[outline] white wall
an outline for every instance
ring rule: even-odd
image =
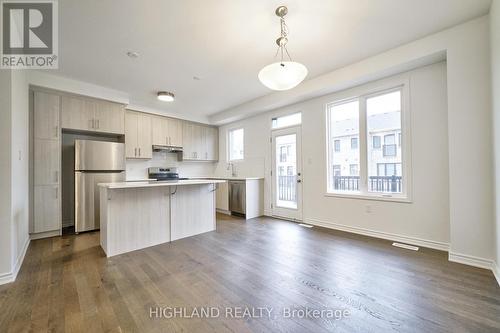
[[[496,198],[495,202],[496,212],[496,250],[497,278],[500,282],[500,209],[500,0],[494,0],[490,11],[491,55],[492,77],[492,95],[494,123],[494,138],[495,158]]]
[[[148,178],[148,167],[177,167],[180,177],[195,177],[212,176],[216,165],[212,162],[203,162],[183,161],[181,162],[177,160],[177,155],[172,153],[160,152],[153,152],[153,158],[149,160],[141,160],[127,159],[126,164],[126,170],[127,180],[140,180]]]
[[[18,70],[0,70],[0,105],[1,109],[0,120],[0,139],[2,143],[0,153],[0,278],[0,284],[13,281],[22,263],[23,257],[29,241],[29,209],[28,200],[29,188],[28,183],[29,175],[28,158],[28,99],[28,93],[27,72]]]
[[[245,157],[251,157],[250,161],[246,160],[237,164],[242,176],[266,176],[265,187],[265,207],[269,214],[271,199],[270,167],[271,146],[269,142],[271,118],[276,115],[302,111],[303,198],[303,217],[306,222],[336,227],[340,224],[352,228],[361,228],[418,239],[426,240],[436,247],[445,247],[449,242],[448,163],[448,145],[446,87],[446,62],[441,62],[382,80],[376,81],[348,90],[314,99],[222,127],[220,131],[221,148],[225,149],[227,130],[236,126],[242,126],[245,130]],[[411,98],[413,179],[413,204],[338,198],[325,196],[326,176],[325,104],[330,102],[382,86],[389,85],[402,80],[409,80]],[[216,173],[225,173],[225,162],[222,158]],[[372,213],[365,213],[366,205],[370,205]],[[265,164],[265,172],[261,165]],[[429,191],[431,183],[433,191]]]
[[[0,142],[2,143],[0,146],[0,284],[8,280],[10,276],[12,266],[11,235],[11,142],[11,72],[10,70],[0,70]]]
[[[12,73],[12,140],[11,144],[12,168],[12,209],[11,213],[12,225],[12,257],[13,269],[16,273],[20,267],[27,246],[29,242],[29,162],[28,158],[29,152],[29,126],[25,126],[29,123],[29,88],[27,78],[27,71],[23,70],[14,70]]]
[[[449,183],[450,205],[450,260],[460,261],[479,266],[489,267],[494,254],[493,219],[493,164],[492,151],[490,59],[489,44],[489,17],[485,16],[415,41],[307,81],[290,91],[274,93],[210,117],[213,122],[222,122],[286,105],[302,100],[330,92],[338,91],[398,72],[402,69],[414,68],[416,64],[427,63],[431,59],[445,54],[447,59],[448,133]]]

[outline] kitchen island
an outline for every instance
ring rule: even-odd
[[[100,190],[100,240],[101,246],[108,257],[148,247],[215,230],[216,226],[216,212],[215,193],[217,184],[226,182],[222,180],[212,180],[192,179],[173,182],[135,182],[107,183],[99,184]]]

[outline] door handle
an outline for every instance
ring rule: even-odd
[[[297,183],[301,183],[302,182],[301,179],[297,179]]]

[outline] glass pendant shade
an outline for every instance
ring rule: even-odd
[[[280,91],[292,89],[304,80],[308,72],[307,68],[303,65],[299,63],[290,61],[285,61],[281,62],[278,62],[268,65],[261,70],[258,75],[259,80],[267,87],[271,89]]]

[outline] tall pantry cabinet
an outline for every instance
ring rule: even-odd
[[[59,234],[61,229],[61,134],[60,121],[61,97],[50,93],[35,91],[32,94],[33,108],[33,167],[32,165],[33,191],[32,224],[30,228],[30,233],[41,234],[46,233]]]

